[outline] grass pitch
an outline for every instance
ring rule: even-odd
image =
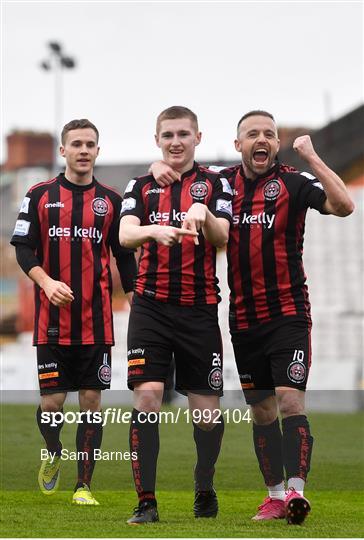
[[[272,538],[299,537],[361,537],[364,529],[363,495],[364,477],[364,420],[362,414],[310,414],[310,421],[315,441],[311,471],[306,491],[312,507],[311,514],[302,526],[288,526],[284,520],[260,523],[251,522],[251,518],[264,497],[265,493],[253,450],[250,425],[244,422],[239,424],[230,423],[226,425],[224,440],[215,478],[215,485],[218,493],[220,510],[217,519],[194,519],[192,514],[193,494],[193,469],[195,453],[191,427],[182,420],[177,424],[160,425],[161,448],[158,466],[157,493],[161,522],[132,528],[125,523],[136,503],[129,461],[100,461],[96,466],[92,488],[94,494],[100,503],[99,507],[73,507],[71,501],[76,472],[76,462],[68,460],[62,463],[62,474],[59,492],[46,498],[38,489],[37,480],[42,442],[35,421],[35,406],[23,405],[2,405],[0,421],[1,441],[1,537],[121,537],[268,537]],[[108,424],[104,430],[103,450],[128,451],[128,425]],[[62,443],[70,450],[74,450],[75,426],[66,424],[62,431]]]

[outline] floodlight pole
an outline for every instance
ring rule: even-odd
[[[62,69],[60,64],[57,60],[54,63],[54,100],[55,98],[54,107],[54,127],[55,131],[53,139],[53,176],[57,175],[59,171],[57,169],[57,160],[59,153],[59,140],[63,114],[63,88]]]
[[[48,47],[50,50],[50,55],[48,59],[41,62],[41,68],[46,71],[54,71],[54,126],[53,149],[53,163],[52,172],[55,177],[58,173],[57,161],[58,155],[59,139],[59,135],[62,123],[63,115],[63,86],[62,69],[73,69],[75,66],[75,62],[74,58],[64,55],[63,53],[61,44],[57,42],[49,42]]]

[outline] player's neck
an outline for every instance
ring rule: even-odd
[[[189,171],[193,168],[194,162],[194,157],[193,159],[188,162],[188,163],[181,167],[177,168],[174,165],[175,170],[177,170],[181,175],[188,171]]]
[[[243,160],[242,162],[242,166],[245,178],[248,180],[254,181],[258,176],[256,173],[246,166],[246,165]]]
[[[65,172],[65,176],[68,181],[74,184],[79,185],[87,185],[92,183],[93,177],[93,169],[90,171],[84,174],[80,174],[74,171],[67,167],[66,166]]]
[[[245,178],[252,181],[256,180],[258,178],[263,178],[271,173],[276,163],[276,161],[270,163],[269,167],[267,168],[263,171],[258,174],[258,173],[254,171],[243,161],[242,162],[242,166]]]

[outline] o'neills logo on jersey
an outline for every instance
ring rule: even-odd
[[[263,225],[263,227],[268,229],[272,228],[274,222],[275,214],[271,215],[264,212],[253,215],[245,213],[244,212],[241,216],[237,215],[233,215],[233,221],[234,225],[244,225],[249,226],[258,224],[259,225]]]
[[[51,203],[47,203],[43,206],[46,208],[64,208],[64,203],[57,201],[57,202]]]
[[[101,231],[94,227],[84,228],[76,226],[72,227],[59,227],[53,226],[49,228],[48,234],[51,238],[55,237],[58,238],[65,237],[69,237],[79,239],[89,239],[97,242],[97,244],[101,242],[103,236]]]
[[[154,189],[150,189],[145,192],[146,195],[155,194],[164,193],[164,189],[160,188],[152,188]]]
[[[175,221],[182,222],[185,218],[187,212],[177,212],[174,208],[171,213],[167,212],[159,212],[153,211],[153,212],[149,214],[149,220],[152,224],[164,222]]]

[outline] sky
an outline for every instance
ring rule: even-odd
[[[156,115],[170,105],[185,105],[197,113],[203,137],[197,153],[197,159],[234,159],[238,157],[233,145],[237,120],[250,109],[265,109],[273,113],[279,125],[319,128],[363,103],[363,2],[258,2],[137,2],[129,2],[2,2],[1,83],[1,119],[2,163],[6,155],[5,136],[15,129],[60,132],[63,125],[73,118],[89,118],[100,130],[100,163],[144,162],[160,157],[154,139]],[[40,62],[49,58],[49,41],[60,41],[65,54],[76,58],[76,69],[62,71],[62,99],[57,98],[59,121],[55,121],[55,70],[46,72],[40,68]]]

